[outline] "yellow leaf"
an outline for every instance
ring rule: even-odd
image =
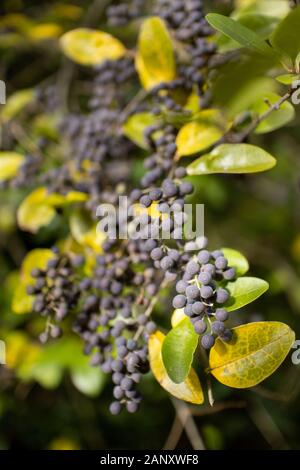
[[[63,33],[62,27],[57,24],[53,23],[46,23],[42,24],[39,24],[34,26],[28,30],[27,34],[30,39],[34,41],[40,41],[59,38],[58,37]]]
[[[13,295],[11,307],[13,312],[17,314],[23,314],[28,313],[32,311],[33,303],[34,299],[33,296],[28,295],[26,289],[26,285],[25,283],[21,283],[17,285]]]
[[[260,322],[252,323],[240,326],[233,329],[233,339],[228,343],[223,342],[219,337],[210,352],[209,361],[210,371],[215,378],[224,385],[235,388],[248,388],[256,385],[268,377],[278,368],[285,358],[294,342],[295,338],[295,334],[285,323],[269,321],[271,322]]]
[[[40,187],[35,190],[26,197],[19,207],[17,214],[18,224],[23,229],[35,233],[42,227],[50,223],[56,214],[55,208],[63,206],[66,204],[86,201],[87,195],[84,193],[76,191],[71,191],[65,195],[63,195],[56,193],[48,193],[46,187]]]
[[[33,296],[28,295],[26,289],[28,285],[34,284],[35,280],[31,277],[31,271],[35,268],[44,269],[46,266],[48,261],[54,256],[52,251],[48,249],[34,249],[27,254],[23,261],[21,269],[20,282],[15,288],[12,300],[12,305],[11,307],[14,313],[19,314],[23,314],[28,313],[32,311],[33,301],[34,300]]]
[[[102,253],[102,244],[106,237],[105,234],[97,230],[97,226],[93,223],[85,212],[79,210],[72,213],[70,220],[70,228],[72,235],[76,241],[76,242],[85,247],[88,247],[94,251],[98,253]]]
[[[182,320],[186,318],[183,307],[182,309],[175,309],[173,313],[171,318],[171,322],[172,328],[175,328]]]
[[[82,65],[95,65],[107,60],[115,60],[124,56],[126,52],[126,49],[120,41],[109,34],[99,31],[86,28],[79,28],[68,32],[63,35],[60,40],[61,46],[65,54],[74,61]]]
[[[34,91],[31,89],[23,89],[25,90],[20,90],[14,93],[8,98],[6,103],[1,112],[2,119],[5,121],[9,120],[13,118],[18,114],[33,100],[34,96]]]
[[[54,257],[53,250],[41,248],[37,248],[32,250],[27,254],[22,263],[21,274],[22,281],[26,283],[26,284],[34,282],[33,277],[32,279],[31,273],[32,269],[36,268],[41,269],[45,269],[48,261]]]
[[[1,151],[3,152],[0,152],[0,181],[3,181],[8,180],[14,177],[23,163],[25,159],[25,157],[24,156],[14,152],[5,151]]]
[[[65,198],[66,202],[71,203],[80,202],[84,202],[88,199],[88,195],[85,193],[84,193],[77,191],[70,191],[70,192],[66,194]]]
[[[153,17],[144,21],[141,28],[138,41],[138,51],[136,57],[136,67],[142,84],[144,88],[149,89],[162,82],[172,81],[176,75],[176,69],[173,45],[168,31],[163,21],[157,17]]]
[[[204,401],[203,391],[198,376],[192,367],[185,381],[179,384],[174,383],[168,376],[162,360],[161,351],[162,346],[165,336],[160,332],[156,332],[149,337],[149,356],[151,369],[156,379],[165,390],[175,397],[188,402],[196,404],[202,404]]]
[[[210,110],[205,110],[200,112],[195,116],[195,120],[183,126],[178,133],[176,141],[177,147],[177,152],[178,156],[188,156],[201,151],[209,147],[218,141],[223,135],[226,129],[226,123],[221,113],[217,110],[212,109]]]
[[[47,192],[45,188],[42,187],[35,190],[26,197],[21,204],[18,209],[17,214],[17,218],[20,229],[35,233],[42,227],[50,223],[56,214],[55,208],[52,207],[47,199]],[[53,198],[56,196],[50,196]]]
[[[28,337],[24,332],[18,331],[14,331],[9,333],[5,339],[6,345],[6,366],[12,369],[16,369],[20,367],[25,363],[28,365],[32,364],[40,354],[41,349],[39,345],[31,343]]]

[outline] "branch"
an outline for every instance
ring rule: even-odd
[[[171,398],[174,407],[177,415],[187,435],[194,450],[205,450],[205,446],[201,436],[198,430],[192,414],[188,405],[181,401],[173,398]]]
[[[163,450],[173,450],[175,449],[177,445],[183,430],[183,426],[181,421],[176,413],[172,426],[166,441],[163,447]]]
[[[284,95],[275,103],[270,105],[269,109],[255,119],[251,123],[246,130],[236,134],[232,133],[231,141],[235,143],[243,142],[248,135],[255,130],[258,125],[268,117],[274,111],[278,110],[283,103],[289,100],[293,93],[299,89],[300,88],[290,88],[288,92]],[[228,133],[230,139],[231,129]]]

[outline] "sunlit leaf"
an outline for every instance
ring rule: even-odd
[[[266,281],[259,278],[251,277],[239,277],[236,281],[230,282],[226,284],[226,289],[230,292],[230,297],[226,305],[227,311],[232,311],[240,308],[254,301],[269,289],[269,285]]]
[[[205,110],[198,113],[196,120],[184,125],[180,130],[176,138],[177,150],[178,156],[187,156],[201,151],[211,146],[219,140],[225,132],[226,128],[226,122],[221,114],[218,110],[210,109],[212,110]]]
[[[175,328],[180,322],[186,318],[183,307],[182,309],[175,309],[173,313],[171,318],[171,322],[172,328]]]
[[[189,175],[199,175],[217,173],[247,173],[260,172],[272,168],[276,163],[275,158],[261,148],[250,144],[222,144],[212,150],[212,152],[197,159],[188,166],[187,169]]]
[[[164,365],[171,380],[176,383],[180,383],[184,381],[190,370],[195,350],[197,346],[199,337],[195,332],[194,328],[189,318],[186,318],[168,333],[164,341],[162,348],[162,357]]]
[[[102,244],[106,237],[106,235],[98,230],[96,225],[92,221],[86,212],[81,210],[77,210],[72,212],[70,219],[70,228],[72,235],[77,242],[84,247],[88,247],[94,251],[100,253],[102,252]]]
[[[295,339],[295,334],[289,327],[283,323],[269,321],[271,322],[262,322],[252,323],[240,326],[233,329],[233,339],[228,343],[223,342],[219,337],[210,352],[209,361],[210,371],[215,378],[224,385],[235,388],[247,388],[255,386],[273,373],[285,359]]]
[[[171,38],[163,21],[157,17],[151,17],[143,22],[140,32],[138,42],[138,51],[136,57],[136,66],[141,82],[146,89],[149,89],[162,82],[166,82],[171,81],[175,78],[176,70],[173,46]]]
[[[76,365],[71,368],[71,378],[74,385],[80,392],[88,396],[93,397],[98,396],[103,387],[105,382],[105,378],[103,372],[99,368],[91,367],[88,361],[85,365],[83,364],[78,366]]]
[[[145,112],[141,112],[143,113],[138,113],[134,114],[128,118],[123,127],[123,131],[126,136],[135,143],[142,148],[146,149],[148,148],[148,144],[145,138],[145,132],[148,127],[158,122],[158,119],[151,113]]]
[[[42,227],[48,225],[56,215],[56,211],[54,207],[45,201],[47,201],[47,190],[43,187],[35,190],[26,197],[21,204],[18,209],[17,213],[17,217],[18,223],[21,229],[27,231],[34,233],[38,231]]]
[[[120,41],[107,33],[86,28],[79,28],[68,32],[63,35],[60,40],[61,46],[65,54],[74,61],[82,65],[96,65],[106,60],[116,60],[124,56],[126,52],[126,49]]]
[[[1,110],[1,116],[4,121],[7,121],[15,117],[29,104],[33,101],[34,95],[34,91],[31,89],[23,89],[25,90],[20,90],[16,92],[9,96],[5,105]]]
[[[198,377],[193,368],[190,369],[189,373],[184,382],[178,384],[173,382],[168,375],[163,363],[161,354],[161,350],[165,337],[161,332],[157,332],[149,337],[149,358],[151,369],[155,378],[164,389],[169,393],[179,399],[196,404],[202,404],[204,401],[203,391]]]
[[[240,276],[244,275],[249,269],[249,265],[248,261],[243,254],[236,250],[229,248],[222,248],[221,250],[228,261],[228,265],[235,268],[236,270],[237,275]]]
[[[16,287],[13,294],[12,303],[12,308],[13,312],[19,314],[23,314],[28,313],[32,311],[34,297],[27,294],[26,287],[35,283],[35,279],[31,276],[31,272],[34,268],[45,269],[47,263],[53,256],[53,252],[48,249],[37,248],[29,252],[25,257],[22,263],[20,277],[20,281]]]
[[[15,152],[4,151],[0,151],[0,181],[3,181],[8,180],[12,178],[17,174],[19,169],[22,165],[25,159],[26,158],[22,155]]]

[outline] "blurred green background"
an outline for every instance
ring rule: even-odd
[[[0,366],[0,449],[139,449],[192,448],[192,442],[185,430],[176,437],[176,432],[181,427],[175,419],[175,404],[148,373],[141,387],[145,398],[140,412],[133,416],[126,413],[114,418],[107,412],[111,398],[112,386],[102,373],[89,367],[88,360],[82,355],[80,341],[72,334],[56,342],[41,348],[37,339],[42,327],[42,321],[30,315],[17,315],[11,311],[11,299],[18,280],[17,271],[26,253],[34,247],[50,247],[65,230],[63,220],[57,219],[47,228],[34,235],[20,231],[16,224],[16,208],[29,189],[0,189],[0,339],[6,341],[7,355],[7,367]],[[298,105],[296,119],[285,127],[272,133],[251,138],[251,142],[261,146],[277,158],[277,167],[265,173],[247,176],[209,176],[198,178],[196,200],[205,203],[205,230],[212,247],[229,246],[243,252],[250,261],[252,275],[266,279],[270,284],[269,292],[247,308],[232,314],[233,324],[259,320],[278,320],[288,324],[296,331],[296,338],[300,338],[300,201],[299,197],[300,167],[300,110]],[[231,390],[213,381],[216,406],[213,410],[207,405],[192,410],[194,421],[208,449],[300,449],[300,366],[293,365],[289,356],[277,372],[261,385],[250,391]],[[62,64],[62,58],[57,45],[57,38],[61,33],[82,23],[94,2],[84,1],[67,2],[3,0],[0,7],[0,78],[6,82],[8,95],[20,89],[29,88],[56,75]],[[166,301],[158,305],[158,313],[167,326],[169,321],[170,303]],[[96,15],[92,15],[92,26],[102,27],[101,10],[106,2],[97,2]],[[233,2],[209,2],[213,10],[216,5],[223,11],[230,11]],[[130,41],[136,30],[130,28],[119,33]],[[2,124],[2,133],[5,140],[5,126]],[[28,123],[27,132],[34,132]]]

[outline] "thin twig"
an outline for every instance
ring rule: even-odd
[[[176,414],[170,431],[166,441],[163,447],[163,450],[174,450],[176,447],[178,443],[183,430],[183,426],[182,423],[177,414]]]
[[[289,449],[290,447],[286,440],[281,431],[263,404],[256,401],[253,405],[248,409],[249,415],[253,422],[261,433],[262,435],[272,448],[278,450],[282,450]]]
[[[185,403],[174,398],[171,398],[172,402],[178,416],[194,450],[205,450],[205,446],[201,436],[197,428],[195,421],[188,405]]]
[[[259,116],[257,116],[247,128],[247,129],[241,132],[236,134],[232,133],[232,128],[228,133],[229,140],[234,143],[243,142],[248,135],[255,130],[258,125],[268,117],[273,112],[279,109],[282,104],[288,100],[289,100],[292,95],[299,87],[297,88],[290,88],[288,92],[279,99],[276,103],[270,104],[269,108],[265,112]]]
[[[235,409],[245,408],[247,404],[246,403],[245,401],[229,401],[225,402],[219,402],[217,403],[212,406],[204,406],[198,407],[200,406],[195,407],[191,406],[190,409],[193,416],[204,416],[213,414],[221,412],[228,409]]]

